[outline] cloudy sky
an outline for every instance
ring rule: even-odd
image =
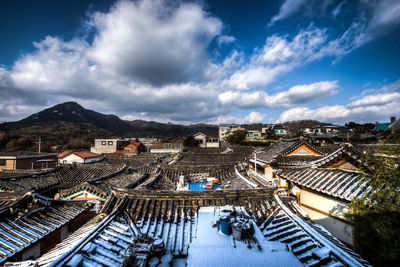
[[[0,12],[0,122],[18,120],[53,105],[68,101],[76,101],[86,108],[117,115],[124,119],[141,119],[180,123],[232,123],[281,122],[290,120],[309,119],[338,123],[350,121],[367,122],[388,121],[390,116],[400,116],[400,0],[369,0],[288,0],[235,2],[231,0],[207,1],[190,1],[154,0],[132,1],[2,0]]]

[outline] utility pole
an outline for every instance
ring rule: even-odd
[[[38,144],[38,153],[41,153],[41,145],[42,141],[41,143],[41,137],[39,137],[39,141],[38,142],[34,142]]]

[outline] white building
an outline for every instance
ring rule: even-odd
[[[101,160],[102,156],[99,154],[93,153],[86,151],[64,151],[57,156],[59,165],[60,164],[83,164],[97,162]]]
[[[90,152],[95,153],[101,154],[106,153],[113,153],[120,150],[123,150],[124,146],[129,144],[130,142],[129,140],[114,138],[109,138],[107,139],[95,139],[94,144],[94,146],[90,148]]]
[[[217,148],[220,146],[219,141],[219,139],[217,135],[209,134],[205,134],[200,132],[193,135],[194,138],[198,144],[199,147],[207,148]]]

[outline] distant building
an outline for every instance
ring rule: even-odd
[[[145,146],[140,142],[134,142],[130,144],[126,146],[125,146],[124,150],[124,154],[138,154],[145,151]]]
[[[100,161],[102,158],[101,154],[94,153],[87,151],[74,151],[68,150],[61,153],[57,156],[59,165],[60,164],[81,164],[92,163]]]
[[[281,125],[273,125],[272,128],[273,132],[274,130],[275,135],[286,135],[288,134],[288,130],[287,127],[285,127]]]
[[[247,130],[246,139],[246,140],[251,141],[261,140],[265,138],[262,136],[262,132],[258,130]]]
[[[9,152],[0,154],[0,172],[3,170],[29,169],[44,169],[53,167],[56,165],[57,159],[56,160],[57,153],[43,153],[23,152]]]
[[[174,138],[170,138],[155,142],[152,144],[151,153],[177,153],[183,148],[183,144],[185,139],[185,137],[178,137]]]
[[[344,126],[334,125],[319,125],[311,128],[312,132],[312,133],[308,135],[312,143],[316,144],[335,143],[341,143],[349,140],[352,134],[352,130],[351,130]]]
[[[200,132],[193,135],[193,136],[196,141],[197,142],[199,147],[203,147],[205,148],[210,147],[208,148],[215,147],[213,148],[217,147],[218,148],[220,146],[219,141],[217,134],[209,133],[205,134]]]
[[[122,139],[116,138],[111,138],[107,139],[95,139],[93,148],[92,146],[89,152],[101,154],[108,153],[113,153],[118,150],[123,150],[125,146],[129,144],[129,140]]]
[[[219,131],[218,136],[220,140],[223,140],[234,132],[234,131],[239,130],[247,130],[244,128],[240,127],[240,125],[231,124],[233,125],[226,127],[227,126],[223,126],[219,127]]]

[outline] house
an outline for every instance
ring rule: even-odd
[[[376,122],[376,127],[372,130],[375,132],[382,132],[387,130],[391,128],[393,124],[400,124],[398,123],[400,122],[396,121],[396,117],[392,117],[391,116],[390,121],[391,122],[381,123]]]
[[[130,141],[128,140],[116,138],[109,138],[107,139],[95,139],[94,144],[94,146],[90,148],[90,152],[99,154],[110,153],[114,153],[115,151],[119,151],[123,150],[124,147],[130,143]]]
[[[84,164],[97,162],[101,160],[102,156],[99,154],[94,153],[87,151],[76,151],[68,150],[61,153],[57,156],[59,165],[60,164],[76,164],[76,163],[80,164]]]
[[[361,176],[360,167],[363,163],[363,154],[360,147],[355,148],[351,144],[329,145],[319,148],[303,139],[291,139],[280,141],[261,151],[255,153],[249,161],[248,177],[262,186],[278,186],[278,190],[282,193],[286,192],[290,195],[296,196],[297,202],[314,222],[320,224],[343,242],[351,246],[353,245],[352,226],[344,215],[349,209],[348,205],[352,199],[359,197],[368,191],[359,182]]]
[[[47,252],[57,244],[85,223],[94,214],[90,212],[90,205],[85,202],[55,200],[41,195],[28,192],[21,198],[0,210],[0,218],[1,232],[0,245],[1,249],[0,258],[0,263],[3,267],[6,261],[10,262],[31,260],[40,256]]]
[[[39,266],[51,257],[52,266],[98,266],[105,262],[113,266],[146,266],[163,262],[159,266],[203,266],[209,262],[214,266],[370,266],[367,262],[331,235],[322,227],[306,221],[302,210],[298,205],[280,197],[271,190],[229,191],[220,190],[201,192],[197,191],[175,192],[170,191],[149,193],[135,190],[117,190],[108,198],[107,203],[101,211],[106,217],[89,232],[72,240],[66,240],[51,254],[33,261]],[[221,217],[232,222],[236,220],[252,229],[245,234],[245,229],[238,235],[231,235],[223,225]],[[219,219],[221,223],[219,228],[213,226]],[[235,218],[230,216],[234,212]],[[69,248],[66,252],[65,247]]]
[[[288,133],[288,128],[281,125],[277,125],[273,124],[271,125],[266,126],[268,127],[262,127],[261,130],[261,134],[266,140],[268,137],[268,135],[273,133],[274,134],[280,136],[289,134]]]
[[[306,136],[311,140],[312,143],[316,144],[320,144],[322,145],[328,143],[342,143],[346,141],[349,141],[351,136],[353,135],[352,130],[344,126],[334,125],[319,125],[311,128],[311,133]]]
[[[151,153],[177,153],[183,148],[183,144],[185,139],[185,137],[178,137],[174,138],[170,138],[155,142],[152,144]]]
[[[234,131],[239,130],[247,130],[239,125],[233,124],[230,126],[220,126],[219,128],[219,132],[218,134],[219,140],[224,140],[227,136],[231,135]]]
[[[146,148],[145,147],[142,142],[134,142],[124,147],[124,154],[138,154],[145,151]]]
[[[287,135],[288,133],[287,127],[285,127],[281,125],[273,125],[272,128],[273,132],[274,130],[275,135]]]
[[[0,153],[0,172],[3,170],[31,169],[45,169],[57,166],[56,165],[57,159],[56,160],[57,153],[40,153],[26,152],[21,151],[17,152],[12,152]]]
[[[262,136],[262,132],[258,130],[247,130],[246,136],[246,140],[251,141],[261,140],[265,138]]]
[[[193,136],[197,143],[199,147],[207,148],[217,148],[221,145],[219,143],[219,139],[217,134],[209,133],[205,134],[200,132],[193,135]]]

